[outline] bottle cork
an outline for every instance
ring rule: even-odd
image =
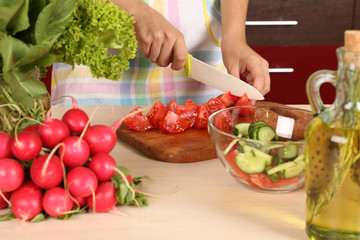
[[[344,48],[345,52],[343,61],[345,65],[350,66],[357,67],[355,68],[360,68],[360,30],[347,30],[345,31],[344,40]]]

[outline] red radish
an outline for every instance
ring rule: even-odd
[[[92,195],[86,198],[87,204],[93,211],[100,213],[102,213],[110,211],[116,204],[118,202],[116,198],[116,191],[115,187],[113,183],[109,181],[105,181],[107,182],[101,182],[98,186],[97,190],[95,192],[95,198],[94,200]]]
[[[98,153],[94,155],[89,164],[89,168],[95,173],[99,181],[106,181],[110,180],[113,175],[115,174],[116,170],[116,163],[113,157],[107,153]]]
[[[72,168],[81,166],[85,164],[88,160],[90,156],[90,149],[88,143],[83,139],[77,136],[70,136],[63,141],[64,145],[60,146],[59,151],[59,156],[63,155],[63,159],[62,159],[65,165],[66,166]]]
[[[73,201],[73,206],[77,208],[80,208],[85,206],[86,204],[86,199],[85,197],[73,196],[72,195]]]
[[[59,187],[55,187],[48,190],[44,195],[42,200],[42,204],[44,209],[46,213],[53,217],[59,217],[63,216],[68,213],[72,209],[73,205],[73,201],[70,197],[66,192],[64,188]]]
[[[30,168],[30,172],[31,178],[36,185],[41,188],[45,189],[49,189],[58,186],[62,182],[63,178],[63,167],[60,158],[55,155],[45,154],[36,158],[33,162]]]
[[[12,138],[9,134],[1,132],[0,133],[0,159],[7,158],[8,158],[12,157],[11,146],[11,142]]]
[[[84,139],[88,142],[90,149],[91,156],[99,152],[103,152],[108,153],[113,149],[116,143],[117,139],[116,130],[119,128],[125,118],[138,114],[140,112],[144,111],[146,108],[143,109],[140,109],[129,114],[123,117],[118,120],[110,127],[103,125],[95,125],[88,128],[87,129],[84,135]]]
[[[28,132],[22,132],[17,135],[12,139],[11,144],[11,149],[13,154],[17,159],[25,161],[29,161],[33,159],[38,156],[42,148],[42,143],[41,139],[38,135]]]
[[[46,119],[43,123],[39,128],[39,134],[42,140],[43,144],[43,146],[49,149],[51,149],[64,140],[65,138],[70,136],[70,131],[67,125],[59,119],[51,118],[51,108],[46,114]]]
[[[11,208],[12,211],[17,218],[29,221],[42,212],[42,193],[41,189],[34,184],[34,183],[29,180],[26,180],[23,185],[12,193],[10,198]]]
[[[38,131],[39,131],[40,124],[32,124],[28,125],[28,126],[24,128],[22,132],[28,132],[33,133],[37,135],[38,135]]]
[[[72,135],[80,135],[85,127],[88,121],[89,121],[89,117],[88,116],[83,110],[79,109],[78,105],[74,97],[72,97],[73,108],[69,110],[63,115],[62,120],[68,127]]]
[[[1,194],[0,195],[0,209],[2,209],[8,207],[8,201],[10,198],[11,194],[10,192],[6,192]],[[6,199],[3,198],[5,197]]]
[[[20,187],[23,182],[24,178],[25,175],[23,166],[16,160],[11,158],[3,158],[5,159],[0,159],[0,191],[3,192],[11,192],[15,190]]]
[[[94,172],[92,172],[89,168],[85,167],[78,167],[71,169],[67,174],[66,179],[68,187],[70,193],[74,195],[74,196],[87,197],[93,194],[96,190],[98,186],[98,180]]]

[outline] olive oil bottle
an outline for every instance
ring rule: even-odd
[[[360,31],[351,30],[345,32],[345,46],[337,49],[338,67],[337,71],[321,70],[311,75],[307,83],[307,92],[309,101],[314,113],[315,117],[307,127],[305,135],[306,147],[306,231],[310,239],[339,239],[343,240],[350,239],[360,239]],[[325,82],[331,82],[336,88],[336,98],[333,104],[328,108],[323,105],[319,92],[320,86]]]

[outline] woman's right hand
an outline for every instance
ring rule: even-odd
[[[187,50],[183,34],[178,30],[158,12],[149,6],[142,0],[119,0],[114,1],[118,6],[125,9],[129,14],[133,14],[135,19],[135,27],[136,37],[143,55],[145,57],[150,61],[162,67],[167,67],[171,62],[171,68],[175,70],[179,70],[183,68],[185,64],[187,56]]]

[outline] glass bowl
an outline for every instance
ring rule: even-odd
[[[214,146],[217,156],[226,169],[236,180],[252,189],[268,192],[291,192],[304,186],[305,180],[304,172],[305,168],[305,144],[304,137],[305,129],[313,115],[311,111],[280,105],[253,105],[251,106],[239,106],[223,109],[214,113],[209,117],[208,126],[211,141]]]

